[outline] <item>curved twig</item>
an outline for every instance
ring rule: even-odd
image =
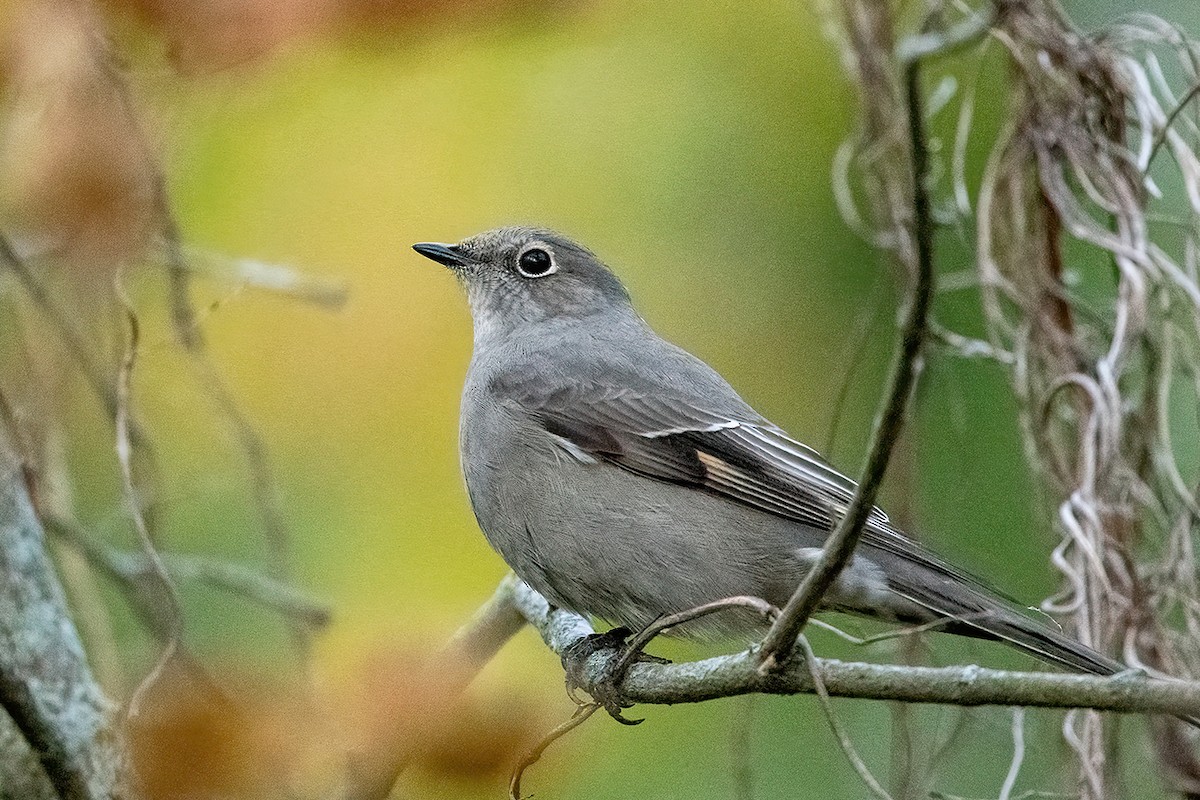
[[[132,464],[133,448],[129,433],[129,403],[132,375],[138,352],[140,332],[138,319],[128,298],[118,280],[115,284],[115,293],[124,306],[129,331],[126,349],[118,371],[117,402],[115,420],[115,446],[124,490],[139,544],[150,565],[162,598],[168,605],[166,618],[169,628],[166,641],[155,665],[134,691],[125,711],[130,719],[136,716],[142,699],[151,686],[157,682],[179,647],[183,624],[181,606],[176,587],[155,544],[140,504]]]
[[[526,770],[540,759],[545,750],[556,741],[587,721],[596,711],[602,707],[600,703],[590,703],[577,706],[571,717],[553,729],[516,765],[510,778],[509,791],[511,800],[521,800],[521,781]]]
[[[627,645],[619,660],[613,668],[612,677],[613,682],[619,685],[627,673],[630,666],[638,660],[645,647],[655,638],[672,628],[702,617],[731,608],[747,608],[760,614],[768,620],[775,620],[780,613],[779,609],[761,598],[750,596],[734,596],[703,604],[693,608],[660,617],[641,630]]]

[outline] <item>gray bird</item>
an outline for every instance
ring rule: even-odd
[[[755,411],[709,365],[658,336],[634,310],[625,287],[594,254],[560,234],[532,228],[504,228],[477,235],[458,244],[418,243],[415,251],[450,268],[465,288],[474,321],[474,347],[462,399],[460,437],[461,461],[473,510],[487,539],[519,577],[558,606],[637,630],[658,617],[732,595],[754,595],[782,607],[809,568],[855,490],[855,483]],[[875,508],[851,563],[823,599],[823,608],[901,623],[944,622],[938,629],[980,638],[1001,640],[1048,662],[1085,673],[1114,674],[1123,666],[1019,612],[1015,603],[908,538]],[[734,616],[724,631],[752,621]]]

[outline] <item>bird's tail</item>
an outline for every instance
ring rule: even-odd
[[[1127,669],[1124,664],[1095,650],[1052,628],[1048,622],[1041,622],[1008,608],[997,607],[979,613],[974,621],[956,622],[954,632],[984,638],[1001,640],[1043,661],[1072,671],[1104,676],[1116,674]]]
[[[927,610],[937,619],[946,620],[939,629],[952,633],[977,638],[1002,641],[1043,661],[1072,671],[1100,675],[1112,675],[1127,669],[1125,665],[1055,630],[1047,623],[1035,620],[1020,613],[999,597],[991,597],[979,591],[968,591],[969,597],[949,598],[935,591],[935,584],[922,586],[891,587],[896,594]]]
[[[1058,632],[1046,624],[1025,616],[1013,609],[999,605],[1002,601],[998,599],[988,603],[992,607],[977,613],[953,613],[936,609],[934,602],[916,597],[922,592],[904,592],[902,596],[949,620],[943,630],[957,634],[1002,641],[1043,661],[1072,671],[1107,676],[1128,670],[1126,665]],[[1174,718],[1196,729],[1200,729],[1200,718],[1183,715]]]
[[[914,543],[901,552],[872,552],[871,559],[884,562],[889,589],[907,608],[903,616],[916,609],[925,612],[911,615],[914,621],[936,624],[936,629],[960,635],[1003,642],[1042,661],[1075,672],[1104,676],[1110,676],[1126,671],[1128,666],[1066,635],[1054,626],[1051,618],[1037,619],[1026,615],[1018,602],[993,589],[974,576],[947,564]],[[1200,718],[1179,715],[1177,719],[1200,730]]]

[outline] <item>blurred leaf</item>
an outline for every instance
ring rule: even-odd
[[[13,88],[5,113],[8,123],[0,159],[0,173],[6,213],[72,265],[76,272],[100,270],[91,279],[107,279],[113,266],[141,250],[155,226],[153,171],[132,110],[112,78],[112,65],[104,63],[104,29],[87,4],[48,0],[30,0],[22,4],[5,30],[6,70]]]
[[[428,652],[390,648],[375,650],[357,670],[343,673],[339,692],[340,726],[346,733],[361,768],[391,761],[395,753],[415,748],[419,763],[428,773],[457,780],[488,781],[506,775],[521,754],[537,738],[548,717],[545,710],[506,695],[458,695],[454,664],[435,662]]]
[[[320,728],[299,695],[275,681],[241,680],[237,690],[222,698],[193,683],[182,670],[170,670],[152,687],[141,704],[140,713],[126,724],[133,771],[148,800],[184,800],[188,798],[268,798],[292,796],[287,787],[307,784],[309,793],[315,787],[304,778],[310,778],[308,758],[315,752]]]
[[[165,41],[169,58],[177,68],[186,73],[203,73],[253,65],[295,43],[313,36],[342,30],[383,25],[402,26],[433,21],[448,22],[483,13],[491,13],[511,7],[548,4],[548,0],[105,0],[109,6],[131,11]]]

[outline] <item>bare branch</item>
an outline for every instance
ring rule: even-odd
[[[893,800],[892,796],[883,787],[874,776],[855,748],[852,741],[834,712],[817,664],[817,660],[805,636],[799,636],[798,643],[804,654],[804,662],[808,670],[818,702],[841,749],[860,779],[872,794],[880,800]]]
[[[126,351],[121,363],[118,377],[115,425],[115,445],[123,486],[139,544],[152,567],[152,572],[162,599],[167,605],[166,621],[168,626],[166,642],[155,666],[133,693],[126,710],[131,717],[137,714],[140,700],[145,693],[159,678],[178,648],[183,626],[181,607],[176,588],[168,573],[151,535],[149,527],[141,509],[132,464],[133,448],[129,433],[129,414],[132,373],[136,362],[139,343],[139,324],[131,304],[120,286],[115,285],[116,293],[124,304],[129,330]]]
[[[816,669],[830,696],[852,698],[966,706],[996,705],[1071,709],[1080,708],[1135,714],[1200,715],[1200,682],[1147,677],[1135,670],[1110,677],[1071,674],[1002,671],[975,666],[933,667],[900,666],[816,659]],[[620,687],[624,697],[635,703],[664,704],[689,703],[753,693],[789,695],[817,693],[807,665],[792,661],[771,672],[761,672],[757,652],[752,650],[691,662],[671,664],[634,663]],[[542,596],[523,583],[515,582],[509,591],[502,585],[498,597],[506,595],[523,617],[536,628],[548,646],[559,654],[595,631],[585,618],[551,606]],[[593,686],[608,674],[609,660],[621,657],[613,651],[600,651],[590,656],[583,673]]]
[[[37,278],[27,262],[18,252],[8,237],[0,232],[0,263],[12,271],[21,287],[47,322],[99,401],[108,419],[115,420],[118,413],[119,398],[117,388],[68,314],[54,299]],[[157,516],[157,485],[159,478],[158,458],[148,433],[136,414],[136,409],[126,410],[127,436],[135,458],[134,468],[142,491],[138,499],[145,519],[152,530]]]
[[[19,464],[5,441],[0,440],[0,702],[38,757],[52,786],[63,800],[105,800],[120,796],[117,775],[121,761],[109,730],[110,705],[92,676],[78,635],[68,613],[64,594],[45,548],[44,535],[29,498]]]
[[[268,568],[272,577],[279,583],[288,583],[293,572],[290,533],[279,498],[273,465],[264,441],[250,420],[242,410],[220,374],[201,349],[191,351],[193,364],[200,383],[225,420],[245,457],[255,506],[259,514],[270,558]],[[293,621],[290,632],[294,648],[305,666],[311,650],[310,629]]]
[[[176,339],[186,351],[198,351],[203,349],[203,340],[190,299],[190,271],[186,265],[179,223],[174,214],[166,178],[152,145],[137,113],[136,102],[106,31],[99,25],[91,29],[92,57],[111,87],[113,96],[123,109],[129,122],[128,135],[148,173],[152,206],[165,245],[170,312]]]
[[[159,554],[168,573],[177,580],[190,580],[210,585],[316,629],[328,625],[332,612],[328,605],[287,584],[282,583],[247,566],[201,555],[163,552]],[[91,566],[125,587],[130,594],[142,597],[148,590],[144,583],[154,567],[144,553],[121,550],[91,537],[74,522],[55,517],[46,517],[43,521],[49,533],[60,537],[83,555]]]

